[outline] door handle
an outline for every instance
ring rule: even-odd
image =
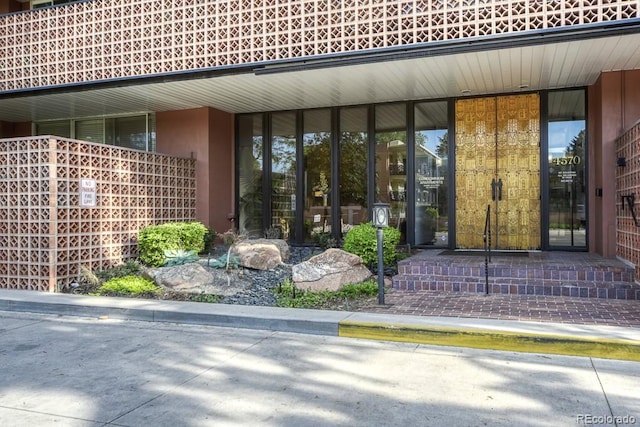
[[[502,193],[503,183],[501,179],[499,179],[497,184],[498,190],[498,200],[501,201],[502,199]]]
[[[492,197],[492,201],[495,201],[496,199],[496,188],[497,184],[495,179],[496,178],[492,179],[491,185]]]

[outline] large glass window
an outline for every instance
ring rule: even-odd
[[[50,135],[71,138],[71,124],[69,120],[63,120],[61,121],[52,121],[40,122],[35,125],[35,129],[36,135]]]
[[[296,192],[296,114],[292,112],[272,113],[271,160],[271,177],[272,183],[271,192],[271,226],[280,230],[280,237],[295,242]]]
[[[304,111],[303,117],[304,189],[305,198],[304,221],[304,242],[320,241],[320,237],[331,233],[331,199],[330,195],[331,185],[331,113],[329,109]]]
[[[241,234],[253,237],[262,237],[263,232],[263,130],[262,114],[238,116],[239,148],[238,156],[239,170],[239,222],[238,227]]]
[[[341,219],[342,237],[355,225],[368,221],[367,186],[368,132],[367,134],[368,112],[368,107],[354,107],[340,109],[339,130],[340,134],[339,151],[340,185],[339,189],[341,209]]]
[[[105,143],[117,146],[141,150],[147,150],[148,139],[147,124],[146,116],[138,116],[109,118],[105,119]]]
[[[85,141],[100,143],[147,151],[155,151],[155,119],[154,115],[143,114],[134,116],[106,117],[83,119],[47,121],[35,123],[34,130],[36,135],[51,135],[72,138]]]
[[[586,159],[585,96],[583,90],[549,92],[548,105],[548,170],[549,212],[548,220],[549,226],[548,237],[550,246],[586,248],[587,210],[586,189]]]
[[[448,246],[448,185],[447,181],[448,153],[448,126],[447,101],[441,102],[429,102],[415,104],[414,110],[415,126],[415,245],[423,245]]]
[[[406,170],[407,151],[406,138],[406,105],[404,103],[375,106],[375,125],[376,155],[375,164],[376,178],[375,183],[376,193],[376,201],[390,203],[390,211],[389,226],[396,227],[401,233],[401,243],[406,243],[406,211],[407,207],[406,198],[407,179]]]

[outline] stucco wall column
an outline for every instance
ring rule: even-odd
[[[223,232],[230,228],[228,215],[233,212],[233,202],[234,146],[233,131],[234,115],[207,107],[196,109],[156,113],[156,152],[183,157],[194,157],[196,161],[196,215],[198,220],[219,232]]]

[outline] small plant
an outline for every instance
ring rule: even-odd
[[[204,247],[203,251],[199,252],[202,254],[212,253],[213,252],[218,234],[214,228],[208,227],[204,237]]]
[[[228,256],[228,254],[224,254],[219,257],[208,261],[208,266],[213,268],[222,269],[222,268],[227,269],[235,269],[239,267],[240,262],[238,257],[234,255]]]
[[[193,250],[186,251],[181,249],[169,249],[164,251],[164,255],[166,259],[165,266],[178,266],[197,261],[199,258],[195,251]]]
[[[122,264],[111,267],[104,270],[98,270],[95,274],[100,281],[104,282],[114,278],[120,277],[133,276],[139,275],[142,271],[142,267],[139,262],[133,260],[129,260]]]
[[[233,228],[228,230],[221,235],[223,244],[228,247],[232,246],[234,243],[239,242],[239,241],[244,239],[245,236],[244,236],[240,234]]]
[[[363,260],[364,264],[370,266],[377,262],[377,233],[375,228],[370,222],[360,224],[352,228],[346,235],[344,241],[344,250],[353,254],[360,256]],[[397,229],[390,227],[383,228],[383,261],[385,265],[392,265],[396,260],[396,247],[400,240],[400,233]]]
[[[325,250],[329,248],[335,248],[339,247],[339,241],[332,236],[331,232],[313,232],[312,237],[313,241],[319,246]]]
[[[100,280],[96,274],[89,268],[81,264],[79,267],[79,280],[80,284],[90,289],[94,289],[100,286]]]
[[[276,297],[278,306],[293,308],[323,308],[329,306],[334,306],[338,303],[345,302],[348,306],[348,299],[353,300],[362,297],[370,297],[378,294],[378,285],[372,280],[356,284],[347,284],[337,291],[304,291],[296,288],[294,283],[289,280],[285,280],[276,290]]]
[[[137,276],[127,276],[110,279],[98,288],[97,295],[118,296],[137,296],[148,295],[157,293],[160,289],[156,286],[154,282],[148,279]]]

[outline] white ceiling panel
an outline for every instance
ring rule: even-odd
[[[0,98],[0,120],[15,122],[84,117],[135,112],[153,112],[188,109],[208,106],[234,113],[285,110],[341,105],[351,105],[413,99],[428,99],[463,96],[462,90],[477,95],[592,85],[603,70],[640,69],[640,33],[606,38],[441,56],[437,56],[299,71],[286,72],[286,67],[280,66],[268,74],[250,73],[217,77],[97,89]]]

